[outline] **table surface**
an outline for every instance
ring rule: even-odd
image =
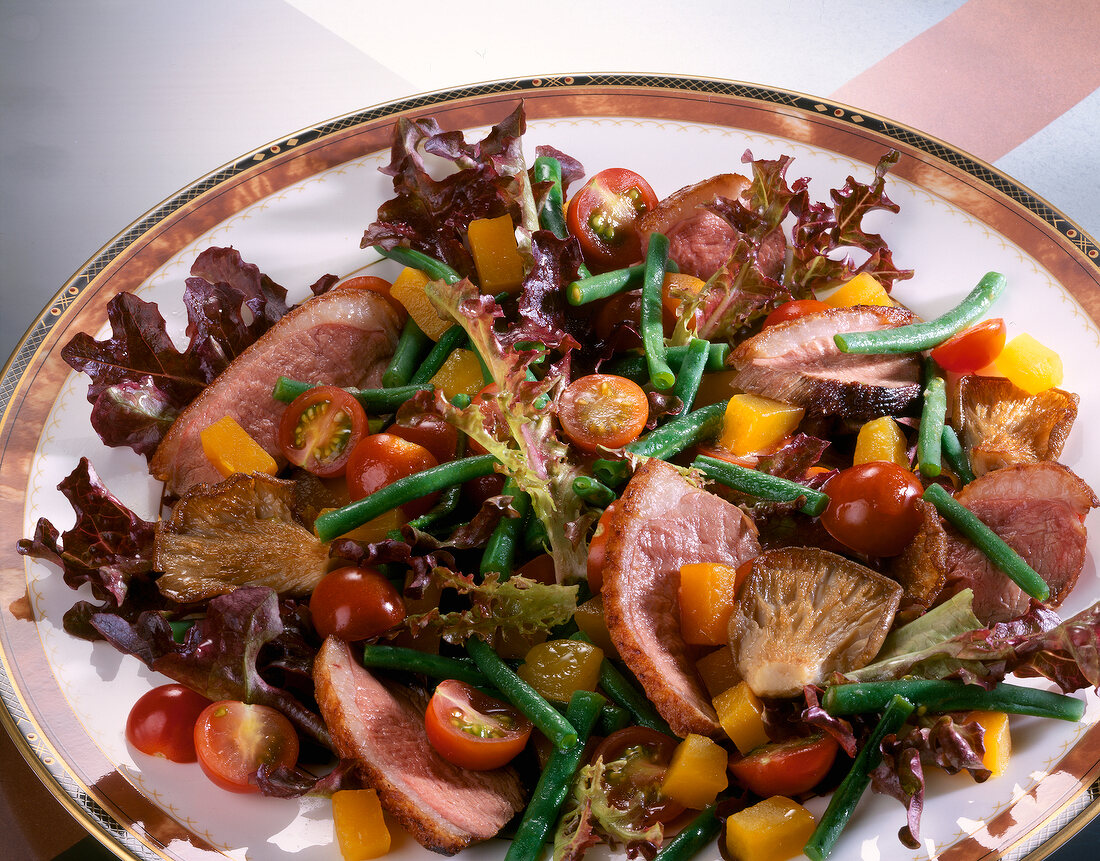
[[[0,354],[7,355],[60,286],[111,237],[141,214],[207,172],[268,141],[363,107],[413,93],[492,79],[571,72],[644,71],[741,80],[828,97],[896,120],[959,146],[1018,179],[1094,236],[1100,238],[1100,55],[1093,40],[1100,27],[1100,5],[1087,0],[923,0],[746,0],[704,0],[678,8],[672,19],[665,3],[635,0],[627,17],[617,4],[558,2],[553,21],[499,0],[483,0],[475,14],[458,15],[459,4],[420,0],[417,21],[447,23],[431,27],[391,14],[373,14],[370,4],[329,0],[194,0],[188,3],[153,3],[136,0],[1,0],[0,5],[0,205]],[[0,827],[5,834],[4,858],[84,858],[96,850],[3,736],[0,740]],[[1100,844],[1100,819],[1052,856],[1057,861],[1093,859]]]

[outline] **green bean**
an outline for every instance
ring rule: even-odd
[[[805,500],[798,510],[811,516],[819,516],[828,505],[829,497],[824,493],[789,480],[706,456],[698,456],[691,466],[700,469],[709,477],[733,489],[770,501],[794,502],[802,496]]]
[[[622,355],[602,365],[601,372],[623,376],[641,384],[648,382],[648,371],[645,356],[641,353]],[[724,342],[712,342],[709,346],[706,363],[704,367],[704,371],[718,371],[725,370],[725,361],[729,351],[729,345]],[[669,364],[675,372],[679,373],[689,349],[687,345],[668,347],[666,357]]]
[[[407,385],[420,361],[426,346],[430,340],[410,315],[405,322],[396,348],[389,364],[382,377],[383,387],[393,388]]]
[[[599,721],[596,728],[597,734],[605,737],[630,725],[630,715],[626,710],[616,705],[608,703],[601,709]]]
[[[578,476],[573,481],[573,489],[578,497],[595,506],[604,508],[617,498],[615,492],[597,480],[588,476]]]
[[[991,529],[968,509],[956,500],[940,484],[932,484],[924,491],[923,498],[934,505],[941,515],[985,554],[992,564],[1014,581],[1026,594],[1040,601],[1047,601],[1050,595],[1049,586],[1038,573]]]
[[[689,861],[718,836],[722,828],[722,822],[715,814],[716,804],[711,804],[706,807],[696,816],[667,844],[655,856],[654,861]]]
[[[677,371],[677,379],[672,393],[683,402],[683,414],[691,411],[709,356],[709,342],[703,339],[693,338],[687,347],[687,352],[685,357]]]
[[[368,414],[391,413],[419,392],[433,389],[430,385],[411,385],[392,388],[368,389],[343,388],[343,390],[354,396]],[[277,400],[289,403],[303,393],[321,384],[299,382],[281,376],[273,389],[273,397]]]
[[[472,399],[468,394],[460,392],[453,396],[451,400],[452,405],[461,410],[463,410],[470,406]]]
[[[472,660],[425,653],[415,649],[383,645],[368,644],[363,646],[363,663],[367,667],[396,670],[420,674],[439,679],[456,679],[475,686],[483,687],[489,684],[488,680]]]
[[[1084,714],[1084,702],[1075,698],[1043,690],[1002,683],[989,690],[977,685],[948,680],[901,679],[890,681],[835,685],[827,688],[822,700],[823,707],[831,714],[839,716],[879,711],[896,695],[903,697],[917,706],[933,712],[983,710],[1050,718],[1078,722]]]
[[[642,284],[645,273],[645,264],[639,264],[634,266],[607,272],[570,282],[566,288],[566,298],[570,305],[579,306],[614,295]]]
[[[452,351],[461,345],[466,340],[466,332],[462,327],[456,324],[445,331],[426,356],[410,379],[410,384],[417,384],[428,383],[441,368]]]
[[[324,542],[330,541],[390,510],[428,494],[494,472],[496,459],[490,455],[480,455],[446,463],[395,481],[372,494],[343,507],[323,513],[316,518],[314,526],[317,537]]]
[[[409,521],[408,525],[423,531],[433,524],[452,514],[457,507],[460,500],[462,487],[459,483],[443,489],[438,502],[427,512]]]
[[[873,354],[915,352],[934,347],[978,319],[1004,291],[1006,280],[1000,273],[988,272],[960,304],[934,320],[895,328],[864,332],[836,334],[833,339],[843,353]]]
[[[536,861],[542,852],[543,846],[556,822],[561,808],[569,794],[575,776],[583,760],[587,738],[600,715],[605,700],[596,693],[580,690],[573,695],[566,712],[566,717],[577,729],[577,740],[566,749],[558,749],[552,752],[532,794],[514,838],[506,853],[505,861]]]
[[[653,457],[666,460],[699,442],[713,437],[721,426],[726,404],[719,402],[676,418],[625,447],[624,452],[643,457]],[[593,471],[597,479],[610,487],[616,487],[626,478],[628,467],[625,460],[598,459],[594,462]]]
[[[670,389],[674,386],[676,378],[666,359],[666,346],[664,338],[662,312],[663,283],[668,259],[669,241],[663,234],[654,233],[650,236],[645,265],[645,272],[642,290],[640,328],[651,382],[655,388],[662,391]]]
[[[540,518],[536,516],[528,519],[524,532],[524,548],[530,553],[539,553],[548,552],[549,540],[545,525]]]
[[[538,213],[541,228],[552,231],[560,239],[565,239],[568,235],[563,209],[563,195],[561,165],[558,159],[550,156],[540,156],[535,159],[533,170],[535,182],[552,182],[551,186],[547,193],[544,204]]]
[[[414,249],[398,247],[389,250],[377,245],[372,248],[378,253],[403,265],[422,271],[432,280],[442,280],[449,284],[453,284],[462,279],[459,273],[447,264]]]
[[[482,576],[494,571],[502,581],[511,576],[517,548],[523,536],[527,518],[531,515],[531,497],[519,487],[513,478],[509,477],[506,481],[502,490],[502,495],[512,497],[511,506],[517,513],[517,517],[502,516],[489,538],[480,563],[480,572]]]
[[[943,454],[949,465],[962,484],[967,484],[975,479],[967,454],[963,448],[954,429],[945,423],[942,434],[942,448]]]
[[[891,699],[882,717],[855,758],[848,773],[834,792],[829,804],[803,851],[811,861],[823,861],[831,852],[871,780],[871,774],[881,762],[881,743],[887,735],[896,734],[912,712],[914,705],[899,696]]]
[[[502,692],[509,702],[524,714],[554,745],[559,750],[564,750],[578,743],[579,732],[570,721],[559,712],[502,660],[485,641],[475,636],[466,641],[467,650],[483,674]]]
[[[609,658],[605,657],[600,666],[600,687],[614,703],[626,710],[638,725],[675,737],[667,723],[658,713],[650,701],[613,663]],[[572,635],[571,639],[591,643],[591,639],[581,631]]]
[[[931,373],[926,380],[923,396],[924,400],[918,435],[917,456],[920,473],[926,477],[933,478],[941,474],[942,442],[947,403],[946,390],[944,378],[937,373]]]

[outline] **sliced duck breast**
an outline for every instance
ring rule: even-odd
[[[761,553],[754,524],[740,509],[717,496],[691,485],[674,466],[652,458],[639,467],[622,495],[609,525],[602,594],[609,634],[623,660],[637,678],[651,701],[677,734],[693,732],[716,737],[721,733],[711,701],[695,669],[695,653],[682,639],[678,598],[680,566],[687,563],[711,562],[737,566]]]
[[[474,772],[454,765],[441,757],[429,743],[424,724],[425,703],[410,691],[399,686],[383,684],[355,660],[347,643],[329,636],[316,658],[313,672],[317,701],[339,755],[357,761],[371,786],[377,790],[383,808],[424,847],[450,856],[473,843],[495,836],[524,804],[524,794],[517,773],[510,768]]]
[[[897,415],[910,406],[920,395],[920,356],[914,353],[895,355],[867,355],[842,353],[833,340],[834,335],[841,333],[882,330],[907,325],[913,321],[912,313],[899,307],[857,306],[832,309],[770,326],[742,343],[731,353],[730,362],[737,373],[731,384],[737,389],[804,407],[811,416],[837,416],[862,421],[883,415]]]
[[[277,439],[279,421],[286,406],[272,399],[272,389],[280,376],[310,382],[323,382],[339,386],[376,386],[396,345],[399,331],[398,315],[387,300],[370,290],[337,289],[310,299],[287,314],[251,346],[242,352],[176,419],[150,461],[150,472],[165,483],[169,493],[179,496],[198,483],[214,483],[223,479],[203,453],[200,437],[202,430],[225,416],[232,416],[281,466],[284,462]]]
[[[1084,565],[1086,550],[1086,529],[1081,519],[1100,502],[1088,485],[1068,468],[1052,461],[1004,467],[985,474],[963,488],[956,498],[1011,546],[1046,581],[1050,589],[1049,605],[1058,607],[1071,592]],[[1014,619],[1028,610],[1029,598],[1015,583],[993,566],[978,548],[947,526],[946,582],[941,601],[968,587],[974,590],[974,614],[985,624]]]

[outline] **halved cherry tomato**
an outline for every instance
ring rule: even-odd
[[[292,724],[281,712],[267,706],[228,700],[211,703],[200,715],[194,727],[194,742],[200,766],[208,778],[219,787],[236,793],[254,793],[259,791],[255,776],[261,765],[293,767],[296,762],[299,750],[299,740]]]
[[[921,482],[913,473],[891,462],[873,461],[848,468],[831,477],[824,486],[824,491],[829,497],[829,502],[819,521],[834,538],[854,550],[873,556],[887,557],[899,554],[912,539],[921,525],[922,516],[915,503],[924,491]]]
[[[367,417],[362,407],[352,395],[338,387],[325,385],[312,388],[300,395],[288,406],[281,419],[278,436],[279,445],[289,461],[318,476],[329,477],[343,474],[352,451],[368,431]]]
[[[593,594],[599,593],[602,589],[603,571],[609,534],[608,524],[614,513],[617,503],[617,499],[608,505],[600,517],[589,545],[589,551],[587,559],[587,578],[590,589]]]
[[[429,741],[439,754],[456,765],[475,770],[488,770],[501,767],[513,759],[526,745],[533,728],[529,720],[513,707],[486,695],[467,684],[456,680],[445,680],[438,685],[429,703],[425,716],[425,726]]]
[[[439,463],[449,462],[455,458],[458,441],[458,430],[440,417],[426,413],[419,413],[411,416],[400,418],[388,427],[388,432],[405,440],[418,444],[429,450]]]
[[[579,240],[586,260],[597,270],[609,270],[623,267],[641,260],[641,239],[636,223],[640,217],[654,208],[659,200],[651,187],[640,175],[626,169],[614,168],[601,171],[593,177],[570,199],[566,219],[569,232]]]
[[[818,300],[806,299],[789,301],[780,305],[766,317],[763,326],[766,327],[830,309],[827,304]]]
[[[379,433],[364,437],[351,453],[347,465],[347,482],[349,494],[353,501],[363,498],[398,480],[438,465],[438,461],[425,447],[389,433]],[[432,508],[440,495],[437,491],[401,506],[402,512],[411,519],[420,516]]]
[[[777,795],[793,798],[811,790],[826,776],[833,764],[838,750],[838,744],[832,736],[825,734],[764,745],[755,749],[745,756],[729,762],[729,770],[742,785],[760,797],[767,798]]]
[[[1003,319],[995,318],[979,323],[956,334],[933,349],[930,354],[934,361],[947,371],[963,374],[972,374],[991,364],[1003,351],[1006,341],[1006,327]]]
[[[310,608],[315,628],[323,638],[332,635],[351,642],[371,638],[391,629],[405,619],[406,610],[400,591],[383,575],[374,568],[343,567],[330,572],[319,582],[310,599]]]
[[[657,731],[637,726],[633,726],[614,732],[602,741],[592,753],[591,762],[602,756],[605,767],[622,760],[620,764],[604,770],[608,800],[620,810],[642,809],[645,827],[657,822],[668,822],[680,815],[685,809],[681,804],[660,794],[666,771],[678,744],[678,740]]]
[[[212,701],[180,684],[168,684],[159,686],[141,696],[131,708],[126,725],[126,738],[135,748],[143,753],[182,763],[195,762],[197,757],[194,740],[194,729],[197,718]]]
[[[581,450],[594,453],[603,448],[613,449],[620,448],[635,440],[645,428],[649,415],[648,398],[640,386],[627,378],[606,374],[592,374],[573,381],[561,394],[558,405],[558,418],[566,435]]]

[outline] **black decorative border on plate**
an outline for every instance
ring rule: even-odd
[[[62,287],[24,337],[0,375],[0,427],[4,422],[15,390],[30,361],[58,319],[102,271],[137,239],[192,201],[268,158],[358,125],[405,112],[486,95],[533,92],[564,88],[632,88],[724,95],[800,110],[810,115],[822,115],[872,131],[923,152],[966,173],[1020,205],[1071,242],[1100,273],[1100,247],[1091,236],[1036,195],[988,165],[921,132],[845,105],[802,94],[738,81],[649,74],[608,74],[566,75],[500,80],[422,94],[374,106],[312,127],[258,149],[198,180],[138,219],[104,247]],[[54,781],[56,792],[72,800],[86,816],[84,824],[102,829],[96,836],[121,858],[155,861],[163,857],[141,843],[131,831],[122,827],[76,782],[43,741],[12,685],[6,666],[0,665],[0,699],[8,712],[0,721],[12,729],[17,742],[38,760],[35,772]],[[1010,849],[1005,859],[1040,859],[1052,851],[1043,847],[1083,811],[1100,801],[1100,779],[1027,840]],[[0,461],[7,441],[0,439]]]

